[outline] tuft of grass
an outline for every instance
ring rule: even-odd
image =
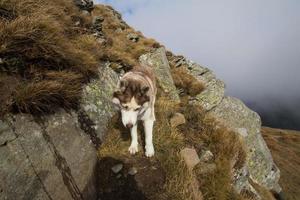
[[[195,96],[200,93],[205,89],[205,83],[195,78],[194,76],[190,75],[184,67],[178,67],[176,68],[171,68],[171,72],[174,82],[175,86],[184,90],[186,94],[191,96]]]
[[[193,145],[199,153],[204,148],[210,150],[214,156],[213,161],[216,165],[216,169],[213,171],[206,174],[201,173],[201,165],[196,166],[194,171],[197,176],[200,183],[201,190],[205,199],[217,199],[215,200],[224,199],[248,199],[238,194],[234,190],[232,185],[233,171],[241,168],[244,164],[246,160],[246,154],[244,148],[245,148],[238,135],[220,123],[212,116],[202,111],[202,109],[195,106],[191,106],[187,105],[183,110],[185,117],[186,115],[187,123],[180,128],[185,132],[186,142]]]
[[[73,84],[67,83],[63,83],[56,81],[44,80],[46,81],[42,81],[35,83],[30,83],[17,89],[14,95],[15,96],[13,105],[17,111],[21,112],[37,114],[43,114],[48,113],[54,110],[55,108],[62,107],[67,109],[76,108],[79,99],[81,94],[81,88],[80,84],[74,83]]]
[[[80,96],[80,91],[83,84],[87,82],[91,78],[96,76],[100,57],[101,48],[94,37],[90,35],[88,29],[92,24],[90,16],[84,16],[74,4],[73,0],[4,0],[0,2],[1,11],[0,16],[0,57],[3,61],[0,65],[0,74],[14,78],[18,78],[17,82],[21,82],[23,86],[14,88],[14,91],[7,91],[7,94],[1,94],[7,97],[4,101],[14,102],[9,104],[5,109],[1,108],[2,115],[12,110],[29,113],[46,113],[55,111],[59,106],[67,109],[76,107]]]

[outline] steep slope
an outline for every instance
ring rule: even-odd
[[[148,39],[130,27],[122,20],[121,15],[109,6],[100,5],[94,6],[90,0],[73,1],[27,0],[5,0],[0,3],[1,41],[5,43],[0,48],[0,75],[2,82],[9,83],[0,85],[1,96],[7,104],[1,108],[0,133],[0,153],[1,157],[0,174],[0,198],[60,199],[179,199],[273,199],[270,190],[276,194],[282,192],[278,182],[280,171],[273,162],[271,155],[260,133],[261,123],[259,116],[244,105],[240,100],[230,97],[224,96],[225,84],[215,76],[212,71],[181,56],[177,56],[168,51],[153,39]],[[158,86],[154,143],[156,147],[156,157],[146,160],[142,152],[136,156],[129,156],[127,150],[129,140],[127,131],[119,124],[118,113],[111,101],[113,92],[121,75],[139,63],[146,64],[153,68],[156,75]],[[199,154],[199,161],[194,168],[189,167],[184,154],[186,148],[192,148],[196,159]],[[174,117],[179,115],[187,120],[179,126],[173,126]]]
[[[286,199],[290,200],[294,200],[299,199],[300,195],[299,186],[300,188],[300,132],[298,131],[287,130],[277,129],[267,127],[263,127],[262,132],[264,138],[267,144],[270,149],[273,156],[275,162],[281,170],[281,178],[279,182],[283,188],[285,195]]]

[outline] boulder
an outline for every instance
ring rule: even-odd
[[[232,97],[225,97],[217,107],[210,111],[211,113],[236,132],[241,134],[241,138],[245,143],[246,148],[247,158],[246,166],[249,171],[249,175],[252,180],[256,183],[279,193],[281,189],[278,183],[280,175],[280,171],[273,161],[271,154],[265,142],[262,137],[261,132],[261,121],[259,115],[245,106],[242,101]]]
[[[195,149],[193,148],[185,148],[181,150],[180,153],[181,156],[185,162],[185,163],[190,170],[192,170],[200,161],[199,157]]]
[[[141,56],[140,57],[139,59],[141,64],[146,65],[153,67],[158,83],[158,86],[162,88],[163,91],[167,94],[169,98],[173,100],[173,101],[180,102],[180,99],[175,86],[174,83],[172,76],[171,76],[169,63],[167,59],[165,49],[162,47],[154,51],[155,52],[145,54]]]
[[[180,113],[175,113],[172,117],[171,116],[170,123],[172,127],[176,127],[178,126],[186,123],[186,120],[184,115]]]
[[[181,56],[174,56],[168,61],[176,67],[184,67],[188,73],[194,77],[201,82],[205,84],[205,89],[199,94],[194,97],[190,97],[190,103],[198,105],[204,109],[204,110],[208,111],[210,110],[219,104],[222,100],[224,96],[225,90],[225,86],[224,82],[216,78],[214,74],[211,70],[196,63]]]
[[[113,92],[117,84],[118,80],[117,74],[106,65],[99,67],[99,78],[91,81],[83,90],[83,97],[78,111],[71,111],[68,113],[62,110],[52,115],[36,118],[28,114],[19,114],[5,117],[0,123],[0,157],[1,161],[0,166],[0,199],[91,199],[96,199],[97,195],[95,177],[95,170],[98,160],[95,146],[99,147],[106,131],[107,126],[110,119],[117,111],[111,101]]]
[[[7,117],[0,124],[1,129],[0,136],[2,141],[7,140],[0,147],[0,156],[1,160],[0,169],[0,199],[96,199],[95,177],[94,175],[97,162],[96,151],[91,142],[89,136],[84,133],[79,127],[77,114],[73,112],[69,113],[60,110],[57,114],[45,117],[44,121],[38,122],[30,115],[20,114],[11,117]]]
[[[119,80],[118,76],[106,63],[103,67],[99,67],[99,79],[94,79],[83,89],[83,93],[81,107],[81,111],[79,112],[80,122],[83,130],[84,130],[90,135],[94,138],[93,140],[96,146],[99,146],[106,132],[108,123],[113,115],[117,113],[117,110],[115,106],[112,102],[112,97],[113,93],[117,88],[117,84]]]

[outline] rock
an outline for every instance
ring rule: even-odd
[[[198,105],[204,109],[204,110],[208,111],[210,110],[219,104],[222,100],[224,96],[225,90],[225,86],[224,82],[216,78],[216,77],[212,71],[205,67],[203,67],[194,62],[187,59],[182,56],[174,56],[169,62],[175,66],[175,67],[179,67],[180,66],[185,68],[187,72],[205,85],[205,89],[199,94],[194,97],[190,97],[190,103]]]
[[[100,16],[95,16],[94,18],[93,16],[92,23],[95,24],[100,24],[104,21],[104,17]]]
[[[127,36],[127,38],[133,42],[138,42],[139,38],[139,35],[135,33],[129,33]]]
[[[247,161],[246,165],[249,171],[249,174],[252,180],[256,183],[279,193],[281,189],[278,182],[280,176],[280,172],[279,170],[273,161],[271,154],[260,132],[261,128],[261,121],[259,115],[245,106],[241,101],[235,98],[231,97],[225,97],[220,104],[211,111],[211,115],[212,114],[222,121],[229,127],[241,134],[242,138],[246,144]]]
[[[1,120],[0,121],[0,146],[5,145],[10,142],[14,140],[15,138],[16,140],[16,135],[14,134],[12,129],[9,125],[9,124]]]
[[[78,6],[80,9],[90,12],[92,11],[94,7],[93,0],[73,0],[76,6]]]
[[[4,63],[3,59],[1,57],[0,60],[0,65]]]
[[[183,114],[179,113],[175,113],[172,117],[171,116],[170,123],[172,127],[176,127],[178,126],[186,123],[186,120]]]
[[[139,59],[141,64],[147,65],[153,67],[158,83],[158,84],[162,89],[168,96],[170,99],[176,102],[180,102],[180,99],[173,81],[170,71],[170,67],[166,56],[165,49],[162,47],[158,49],[155,52],[142,55]]]
[[[6,143],[6,145],[0,146],[0,185],[2,192],[0,192],[0,199],[96,199],[95,176],[95,169],[97,162],[96,150],[90,142],[90,138],[80,128],[77,120],[78,116],[75,112],[68,113],[61,111],[53,115],[45,117],[42,122],[37,123],[31,115],[19,114],[15,116],[13,120],[7,117],[4,122],[5,129],[2,128],[0,137],[10,138]]]
[[[196,151],[194,148],[185,148],[180,151],[180,154],[184,161],[190,171],[191,175],[191,183],[190,183],[188,188],[189,192],[191,192],[193,200],[202,200],[203,198],[203,196],[199,188],[200,188],[199,182],[198,181],[195,175],[192,170],[200,161],[200,160]]]
[[[95,16],[94,18],[93,16],[92,24],[93,36],[99,39],[99,38],[103,38],[103,39],[105,38],[104,35],[102,28],[102,23],[104,20],[105,19],[101,16]]]
[[[193,169],[195,165],[196,166],[200,161],[200,160],[196,151],[194,148],[185,148],[179,152],[181,156],[184,160],[186,164],[189,169]]]
[[[128,172],[129,175],[133,175],[137,174],[138,171],[137,170],[135,167],[131,167]]]
[[[106,63],[104,67],[99,67],[99,75],[100,79],[96,79],[89,82],[83,90],[83,93],[81,105],[81,111],[79,114],[79,121],[83,129],[89,134],[93,137],[100,138],[100,141],[95,141],[98,143],[103,140],[103,138],[106,132],[108,123],[112,116],[117,113],[117,108],[112,102],[112,96],[113,92],[117,89],[117,84],[119,79],[117,75]]]
[[[212,161],[214,155],[213,155],[211,151],[208,150],[203,152],[202,153],[200,157],[200,161],[203,162],[208,162]]]
[[[122,169],[123,168],[123,164],[119,163],[121,164],[114,165],[111,169],[115,174],[119,173]]]

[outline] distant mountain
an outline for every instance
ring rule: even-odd
[[[269,103],[264,102],[260,104],[256,102],[250,102],[245,101],[247,106],[258,113],[261,117],[263,126],[267,126],[277,128],[296,130],[300,130],[300,111],[299,113],[300,106],[296,103],[293,105],[286,104],[282,102],[274,101],[269,101]]]

